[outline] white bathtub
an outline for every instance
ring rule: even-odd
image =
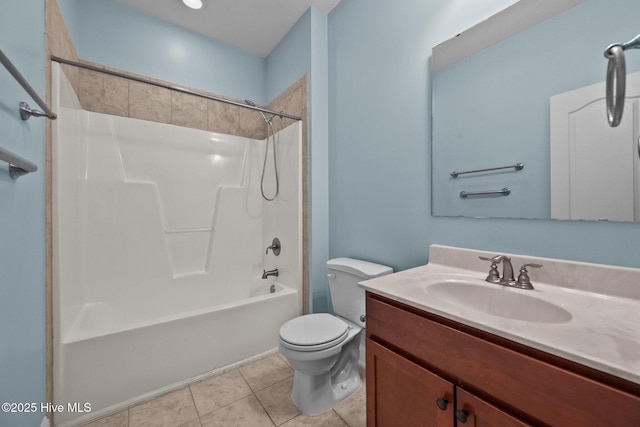
[[[80,416],[82,420],[123,408],[129,405],[190,382],[199,376],[243,361],[270,351],[277,347],[279,326],[298,314],[298,296],[296,290],[277,284],[275,294],[267,293],[271,283],[264,283],[262,294],[239,301],[192,312],[173,315],[163,319],[145,320],[138,319],[125,325],[123,318],[131,315],[115,308],[95,305],[83,307],[72,335],[59,346],[57,367],[60,374],[56,379],[56,403],[66,405],[70,402],[91,403],[91,413],[56,413],[56,425],[71,421]],[[110,330],[104,328],[108,323]]]
[[[56,425],[73,425],[125,407],[194,380],[212,372],[233,366],[277,349],[279,326],[300,313],[302,288],[300,124],[291,126],[278,133],[280,195],[275,202],[263,202],[260,193],[263,141],[84,111],[57,63],[53,64],[53,103],[59,118],[53,124],[53,270],[54,402],[65,407],[90,405],[91,413],[63,411],[55,414]],[[264,252],[275,236],[283,242],[280,257]],[[278,281],[260,279],[264,269],[279,268]]]

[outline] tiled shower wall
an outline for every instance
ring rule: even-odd
[[[266,139],[267,127],[257,111],[174,91],[159,87],[63,64],[62,68],[69,79],[82,105],[86,110],[158,122],[257,139]],[[271,102],[267,107],[272,110],[285,112],[302,118],[303,194],[303,286],[302,305],[304,312],[308,312],[307,193],[307,82],[305,74]],[[56,0],[45,0],[46,90],[47,101],[51,99],[51,66],[50,55],[103,68],[173,86],[184,86],[81,60],[78,56]],[[47,251],[46,255],[47,359],[47,399],[52,402],[52,324],[51,320],[52,252],[52,230],[51,121],[46,122],[46,195]],[[273,123],[276,132],[292,123],[290,119],[274,118]],[[191,90],[242,103],[245,101],[202,91],[196,88],[186,88]]]
[[[82,105],[86,110],[210,131],[259,139],[266,139],[266,126],[259,113],[253,110],[174,91],[164,88],[85,69],[63,65],[64,70],[76,92]],[[47,29],[48,53],[52,55],[156,82],[164,85],[185,86],[86,61],[78,58],[58,7],[56,0],[47,0]],[[306,118],[306,77],[303,76],[274,100],[267,108]],[[200,90],[196,88],[184,87],[187,89],[242,103],[242,100]],[[283,128],[292,123],[290,119],[277,119],[273,122]]]
[[[92,111],[145,120],[258,139],[266,139],[266,126],[258,112],[222,102],[207,99],[193,95],[180,93],[172,90],[85,69],[78,69],[77,81],[73,83],[83,108]],[[100,64],[90,63],[90,65],[156,81],[164,85],[176,85],[171,83],[107,67]],[[211,95],[242,103],[242,100],[225,97],[217,94],[207,93]],[[288,108],[287,113],[297,115],[303,113],[297,110],[293,112]],[[288,119],[281,120],[285,126],[293,122]],[[302,102],[288,102],[287,108]],[[187,88],[191,91],[198,91],[198,88]],[[295,95],[299,98],[301,94],[299,90]]]

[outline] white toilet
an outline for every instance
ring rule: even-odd
[[[330,408],[350,395],[360,387],[361,382],[358,370],[358,362],[364,365],[365,294],[363,289],[358,287],[358,282],[368,279],[392,273],[392,268],[370,262],[348,258],[338,258],[327,261],[331,299],[336,316],[324,313],[302,315],[283,324],[280,330],[279,350],[289,361],[294,369],[294,377],[292,393],[292,401],[301,412],[310,415],[316,415]]]

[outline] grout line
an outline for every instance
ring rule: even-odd
[[[350,423],[345,420],[333,407],[332,410],[348,427],[352,427]]]
[[[269,412],[265,407],[262,402],[258,397],[256,393],[254,391],[253,395],[260,405],[265,413],[266,413],[270,420],[274,426],[278,426],[274,420],[271,416]]]
[[[195,411],[196,409],[197,418],[201,425],[200,419],[201,415],[199,412],[198,407],[195,401],[195,399],[193,395],[193,392],[191,388],[191,384],[190,384],[186,387],[188,387],[191,398],[194,405]],[[220,375],[222,375],[221,373]]]

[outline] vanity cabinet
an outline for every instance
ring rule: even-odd
[[[397,302],[367,291],[367,423],[369,427],[404,426],[515,426],[538,425],[565,426],[640,426],[640,386],[636,384],[415,308]]]
[[[420,426],[449,427],[455,425],[455,419],[470,426],[507,426],[520,427],[529,425],[515,418],[417,364],[410,361],[372,340],[367,339],[367,382],[373,377],[374,387],[367,386],[367,418],[369,426]]]

